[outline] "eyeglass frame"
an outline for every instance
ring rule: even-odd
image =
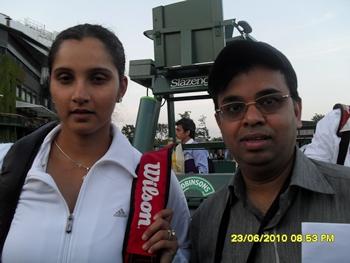
[[[270,93],[272,94],[267,94],[259,97],[257,98],[253,101],[247,102],[248,103],[241,101],[233,101],[226,103],[222,105],[217,109],[215,109],[215,113],[220,115],[223,119],[226,119],[232,121],[237,121],[243,119],[250,105],[257,105],[259,106],[255,106],[259,111],[261,113],[264,115],[268,115],[274,113],[278,111],[278,109],[275,110],[271,112],[268,112],[262,109],[257,102],[259,99],[273,95],[279,95],[279,93]],[[226,117],[224,116],[224,112],[222,111],[222,107],[232,104],[233,103],[237,103],[244,104],[244,110],[239,114],[243,115],[236,118],[228,117]],[[283,101],[288,98],[292,98],[290,94],[284,94],[286,95],[281,95],[281,101]]]

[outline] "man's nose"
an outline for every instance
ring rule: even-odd
[[[247,105],[243,120],[245,125],[248,125],[253,126],[259,124],[261,124],[265,122],[265,118],[261,111],[258,108],[256,103],[251,103]]]

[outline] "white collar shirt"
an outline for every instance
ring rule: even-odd
[[[325,115],[317,124],[316,130],[311,143],[303,147],[304,154],[313,159],[321,161],[328,162],[336,164],[338,156],[339,150],[339,146],[341,138],[337,136],[337,131],[341,117],[341,113],[340,109],[335,109]],[[348,147],[346,157],[344,162],[344,166],[350,167],[350,147]],[[341,131],[342,132],[350,130],[350,118]]]

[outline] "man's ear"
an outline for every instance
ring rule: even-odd
[[[214,114],[216,121],[216,122],[220,129],[221,123],[221,119],[218,113],[216,113]]]
[[[294,104],[294,112],[296,120],[297,128],[301,128],[302,126],[301,116],[302,112],[302,102],[300,98],[300,101],[295,101]]]

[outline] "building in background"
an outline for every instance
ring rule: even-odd
[[[45,123],[56,118],[50,98],[48,83],[48,78],[47,57],[49,49],[56,34],[46,30],[45,26],[31,20],[27,19],[22,22],[12,20],[9,16],[0,13],[0,142],[5,142],[14,141],[35,129]]]
[[[304,145],[311,143],[313,136],[315,132],[316,126],[317,123],[314,121],[302,121],[302,127],[297,130],[297,142],[299,147],[301,147]]]

